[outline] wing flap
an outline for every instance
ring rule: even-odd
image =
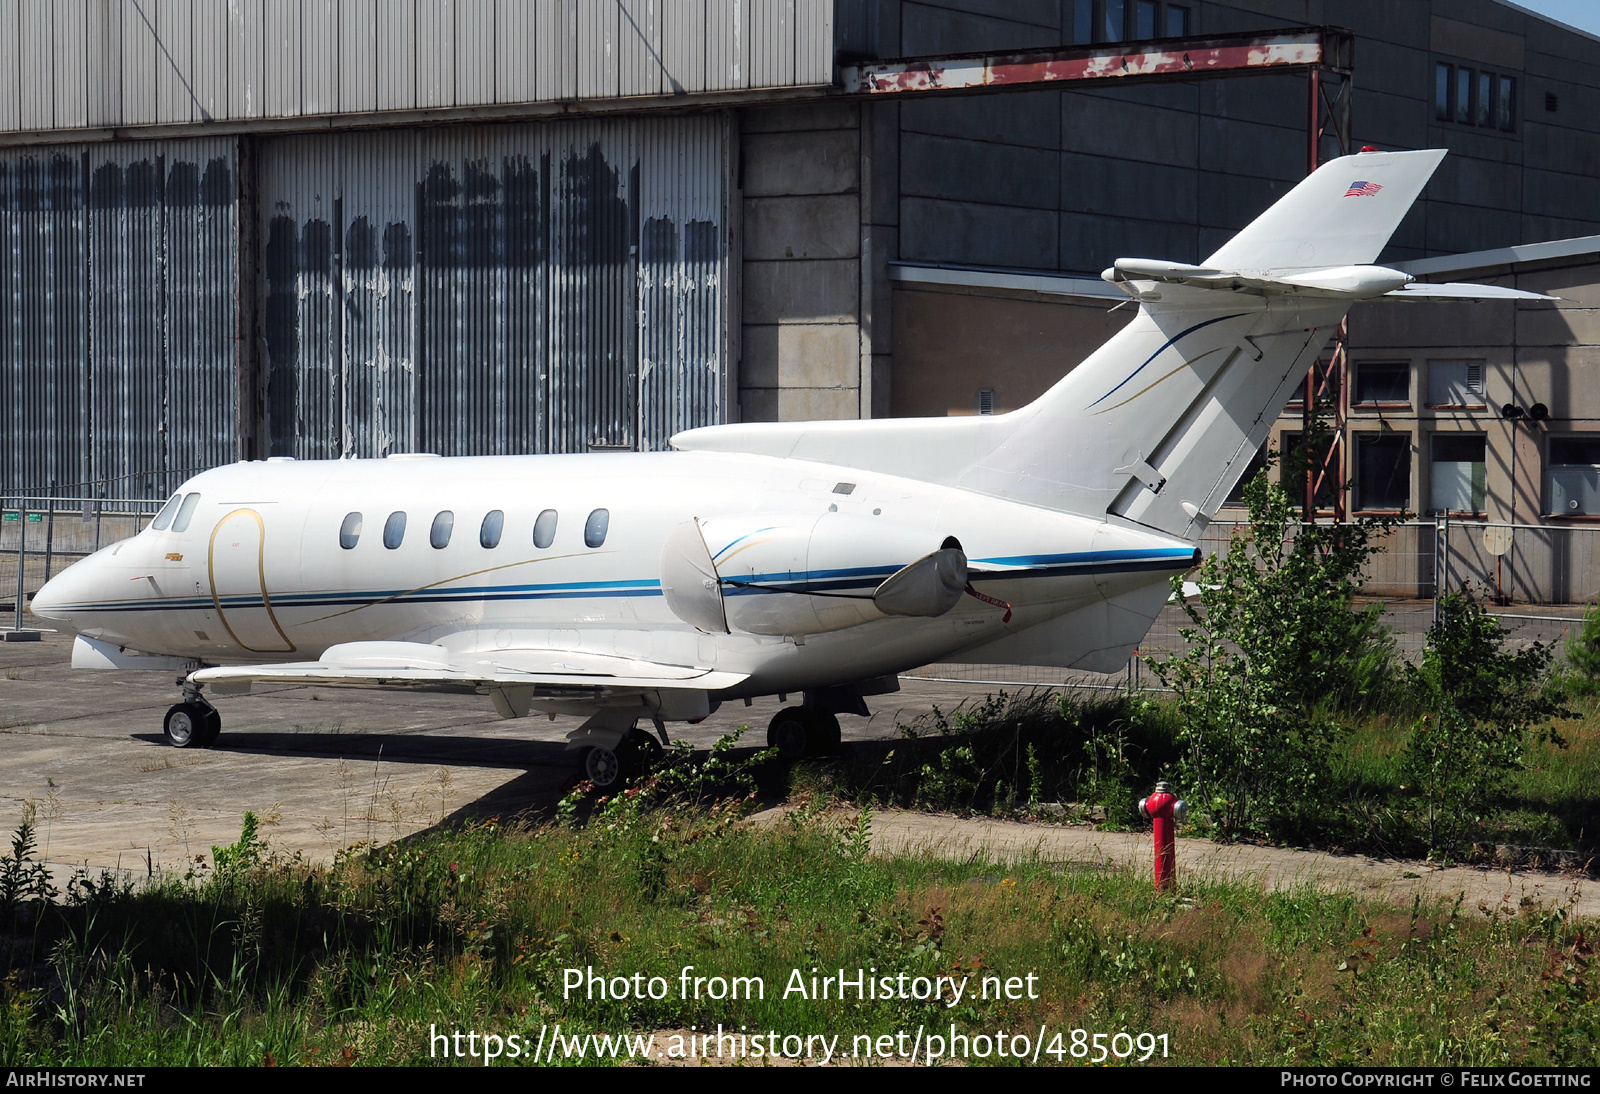
[[[460,653],[432,644],[396,642],[363,642],[332,646],[316,661],[212,667],[196,671],[190,678],[196,683],[216,686],[225,692],[253,682],[321,684],[331,686],[399,686],[468,689],[479,687],[516,685],[549,688],[647,690],[668,689],[720,691],[746,680],[747,674],[715,670],[700,666],[667,664],[578,651],[514,648]]]

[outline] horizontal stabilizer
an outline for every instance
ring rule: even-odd
[[[1139,282],[1182,285],[1188,287],[1263,296],[1290,295],[1306,298],[1362,300],[1385,295],[1408,285],[1412,280],[1411,275],[1381,266],[1359,265],[1283,271],[1244,272],[1141,259],[1118,258],[1112,267],[1102,274],[1102,279],[1122,287],[1138,300],[1160,300],[1159,290],[1142,287]]]
[[[1386,294],[1391,299],[1448,300],[1507,300],[1556,301],[1562,298],[1544,294],[1512,288],[1464,283],[1429,283],[1413,282]]]

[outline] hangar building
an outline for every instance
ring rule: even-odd
[[[660,449],[676,429],[721,421],[1001,412],[1027,402],[1126,320],[1096,273],[1123,254],[1195,262],[1306,173],[1310,103],[1304,71],[906,96],[863,94],[847,75],[875,62],[1026,50],[1139,49],[1150,38],[1241,38],[1300,26],[1350,29],[1349,133],[1356,145],[1453,150],[1385,257],[1427,277],[1488,276],[1561,295],[1559,305],[1414,305],[1352,316],[1343,428],[1355,511],[1444,509],[1520,521],[1600,515],[1600,387],[1583,379],[1600,354],[1600,41],[1500,0],[649,0],[62,0],[46,5],[8,0],[0,8],[0,241],[1,490],[158,497],[187,471],[241,457]],[[1502,405],[1545,407],[1545,418],[1503,419]]]

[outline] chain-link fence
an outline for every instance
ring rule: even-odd
[[[164,498],[141,499],[61,496],[0,496],[0,625],[20,630],[27,601],[47,580],[72,563],[111,543],[130,537],[147,525],[164,502]]]
[[[1421,656],[1439,592],[1466,588],[1487,605],[1517,645],[1538,642],[1554,646],[1557,658],[1564,654],[1566,641],[1577,631],[1583,612],[1600,600],[1600,528],[1569,525],[1536,526],[1441,520],[1400,523],[1382,536],[1382,548],[1365,569],[1363,587],[1366,598],[1382,605],[1384,623],[1392,632],[1398,653],[1413,660]],[[1190,624],[1181,604],[1168,603],[1125,668],[1110,674],[1069,671],[1051,667],[947,662],[928,666],[907,675],[919,678],[1002,685],[1116,689],[1160,689],[1160,683],[1146,663],[1183,650],[1182,630]],[[1199,545],[1205,555],[1227,550],[1233,538],[1249,530],[1244,523],[1219,521],[1209,527]]]

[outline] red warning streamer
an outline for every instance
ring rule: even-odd
[[[990,605],[1004,609],[1003,623],[1009,623],[1012,617],[1012,608],[1010,604],[1004,601],[985,594],[975,589],[969,582],[965,588],[965,592],[977,599]]]

